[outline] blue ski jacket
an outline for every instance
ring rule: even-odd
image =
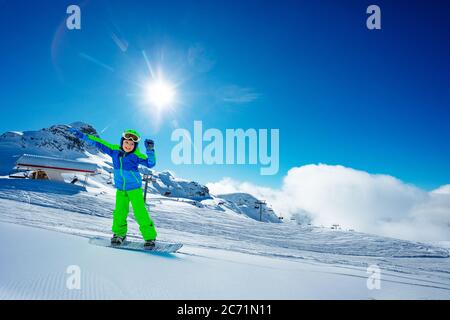
[[[137,147],[134,152],[130,153],[123,151],[120,145],[111,144],[95,136],[83,134],[83,140],[96,147],[100,150],[112,157],[114,172],[114,177],[115,187],[119,190],[124,191],[128,191],[140,188],[142,188],[142,179],[138,169],[138,165],[143,165],[149,168],[155,167],[156,159],[154,150],[147,150],[146,155],[141,153]]]

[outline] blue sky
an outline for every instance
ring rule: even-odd
[[[160,169],[168,168],[180,176],[204,182],[215,181],[227,176],[273,187],[280,186],[283,177],[290,168],[311,163],[339,164],[373,173],[386,173],[428,189],[450,182],[450,125],[450,59],[448,19],[450,15],[450,4],[445,1],[242,1],[23,1],[0,1],[0,34],[2,41],[0,55],[0,103],[3,110],[0,131],[37,129],[58,123],[68,123],[79,120],[90,123],[103,132],[102,137],[110,141],[119,140],[122,129],[135,128],[156,141]],[[259,166],[219,166],[195,165],[176,166],[171,163],[170,152],[175,143],[169,140],[174,124],[192,130],[193,120],[202,120],[205,128],[280,128],[280,170],[276,176],[259,176]],[[150,78],[143,51],[154,70],[161,69],[166,78],[177,85],[177,104],[158,118],[156,111],[142,102],[142,85]],[[69,31],[65,27],[66,9],[69,4],[79,4],[82,11],[82,30]],[[382,30],[370,31],[365,27],[367,6],[374,3],[382,8]]]

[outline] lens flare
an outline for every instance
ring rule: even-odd
[[[162,80],[156,80],[148,85],[146,94],[148,102],[155,106],[159,108],[163,108],[171,105],[174,101],[176,93],[174,87],[170,84]]]

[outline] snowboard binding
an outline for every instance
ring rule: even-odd
[[[144,244],[144,249],[149,250],[153,250],[155,247],[155,240],[146,240]]]
[[[122,244],[126,240],[126,236],[119,236],[115,234],[114,234],[112,238],[111,239],[111,245],[114,246],[118,246]]]

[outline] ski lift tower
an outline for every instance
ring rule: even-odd
[[[145,174],[143,178],[144,182],[145,180],[144,198],[144,203],[146,202],[148,186],[148,183],[149,181],[153,183],[156,182],[156,178],[153,177],[152,173],[148,174]]]
[[[254,203],[259,206],[260,216],[260,221],[262,221],[262,213],[263,205],[267,204],[266,203],[266,200],[258,200]]]

